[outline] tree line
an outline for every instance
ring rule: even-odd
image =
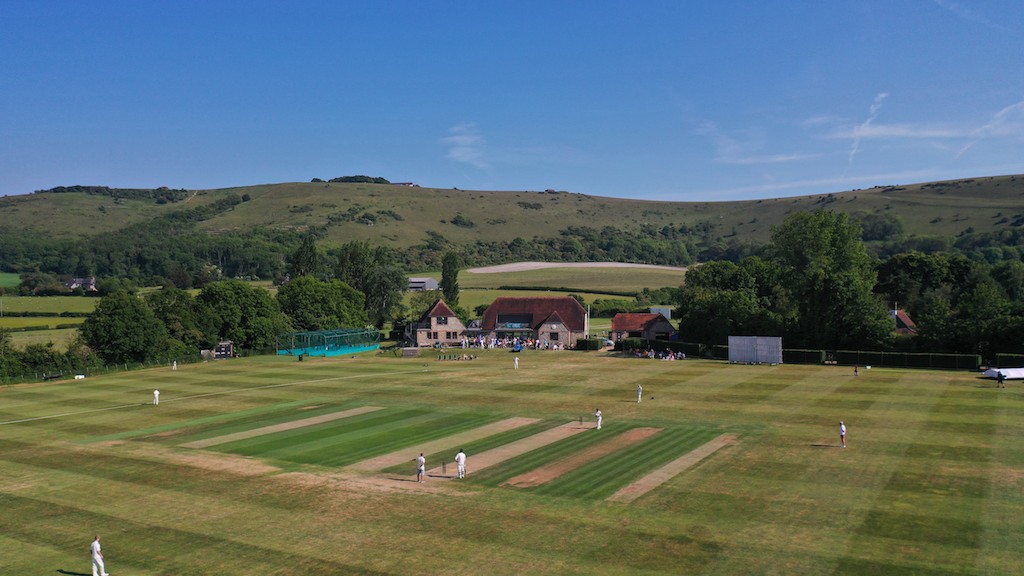
[[[264,351],[274,348],[277,336],[285,332],[325,330],[347,327],[382,326],[407,312],[401,300],[408,279],[390,251],[359,242],[349,243],[321,255],[308,236],[287,260],[287,279],[273,294],[265,288],[238,279],[207,282],[195,295],[168,282],[159,290],[140,296],[133,288],[117,287],[102,297],[94,311],[82,322],[77,339],[62,354],[51,345],[29,345],[23,351],[13,348],[9,334],[0,330],[0,377],[82,370],[108,365],[150,363],[164,359],[195,359],[201,349],[212,349],[219,341],[231,340],[239,350]]]
[[[824,210],[794,214],[772,231],[771,242],[756,253],[737,261],[712,261],[689,269],[675,302],[683,340],[708,344],[725,344],[729,335],[782,336],[788,348],[910,351],[979,354],[990,361],[998,353],[1024,353],[1024,265],[1019,258],[1003,259],[1004,253],[985,259],[954,251],[927,253],[914,250],[879,259],[869,253],[860,224],[841,213]],[[890,311],[898,308],[907,312],[916,323],[916,336],[896,336]]]

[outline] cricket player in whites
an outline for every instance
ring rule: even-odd
[[[455,457],[455,461],[457,465],[457,477],[461,479],[465,478],[466,472],[466,455],[463,449],[460,450]]]
[[[96,534],[95,538],[90,547],[90,551],[92,560],[92,570],[93,576],[108,576],[107,572],[105,571],[104,558],[101,551],[100,536]]]
[[[637,403],[640,403],[642,399],[643,391],[642,385],[638,384],[637,393]]]

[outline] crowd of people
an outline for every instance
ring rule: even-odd
[[[637,358],[643,358],[663,360],[683,360],[687,357],[684,353],[671,351],[660,351],[635,349],[632,354]]]

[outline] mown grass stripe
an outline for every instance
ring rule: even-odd
[[[637,479],[651,468],[659,466],[709,441],[718,432],[705,429],[678,428],[668,430],[628,449],[587,464],[544,485],[531,489],[540,494],[587,499],[606,498],[622,487]]]
[[[618,423],[603,426],[602,432],[592,429],[576,434],[514,457],[503,463],[495,465],[475,475],[473,480],[487,486],[497,486],[506,481],[510,478],[529,471],[562,456],[604,441],[605,436],[604,431],[608,429],[610,434],[622,432],[637,427]]]
[[[368,446],[364,446],[360,449],[351,449],[344,452],[337,452],[333,455],[322,459],[323,464],[329,466],[342,466],[377,455],[408,448],[412,452],[417,452],[416,447],[421,443],[428,442],[477,427],[493,421],[493,416],[485,415],[478,415],[465,419],[452,419],[439,426],[435,424],[425,424],[421,426],[397,430],[397,434],[391,432],[383,433]]]
[[[505,432],[497,434],[475,441],[459,443],[458,448],[463,448],[467,455],[467,468],[472,470],[474,458],[478,455],[491,450],[537,434],[563,424],[562,420],[549,419],[540,421]],[[445,462],[454,462],[454,451],[449,447],[446,449],[424,454],[428,463]],[[393,473],[408,472],[408,462],[384,468],[382,472]]]
[[[81,443],[92,443],[147,436],[179,429],[184,429],[227,421],[233,421],[241,418],[261,415],[275,411],[288,409],[322,402],[318,399],[305,399],[296,401],[264,406],[238,411],[226,413],[217,413],[213,415],[141,429],[136,429],[109,435],[94,437],[79,442]]]
[[[709,456],[735,439],[733,435],[721,435],[714,439],[646,474],[630,484],[624,486],[607,498],[608,501],[627,503],[631,502],[640,497]]]
[[[283,422],[267,426],[182,444],[183,447],[201,449],[220,444],[224,444],[235,441],[301,428],[380,410],[384,408],[373,406],[363,406],[342,411]]]
[[[301,429],[278,433],[270,436],[237,441],[216,447],[216,451],[229,452],[252,456],[270,456],[281,450],[285,454],[295,451],[296,446],[324,439],[349,437],[356,439],[375,433],[379,428],[390,429],[398,422],[410,419],[429,418],[432,412],[426,409],[407,409],[405,410],[370,413],[339,421]]]
[[[489,421],[484,425],[441,437],[435,440],[417,443],[416,449],[421,453],[435,452],[444,449],[452,450],[452,446],[490,436],[536,422],[536,419],[528,418],[515,417],[499,420]],[[377,457],[361,461],[351,466],[350,469],[368,471],[381,469],[401,463],[407,463],[409,459],[409,452],[405,450],[393,453],[387,453]],[[434,472],[428,469],[428,474]]]

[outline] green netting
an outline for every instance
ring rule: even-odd
[[[277,355],[312,356],[335,356],[378,349],[380,345],[380,334],[378,330],[371,328],[362,329],[347,329],[295,332],[277,335]]]

